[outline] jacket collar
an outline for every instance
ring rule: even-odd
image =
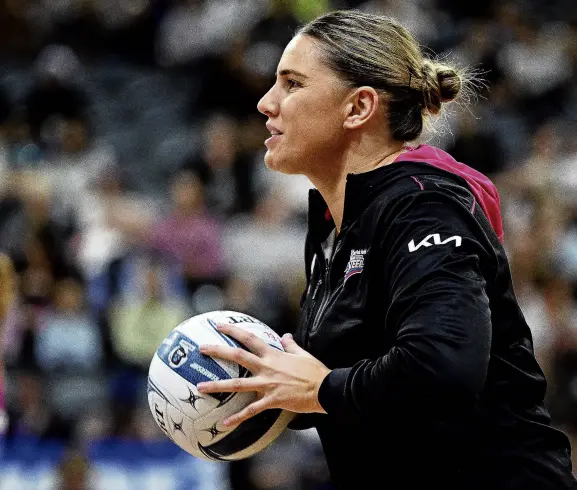
[[[358,174],[348,174],[345,189],[345,196],[342,227],[344,231],[362,212],[372,201],[381,187],[386,175],[390,173],[390,168],[393,164]],[[325,240],[335,225],[327,205],[319,191],[316,189],[309,190],[309,206],[308,223],[309,231],[312,235],[315,241],[321,242]]]
[[[309,192],[308,227],[309,234],[315,243],[322,243],[328,236],[335,226],[335,225],[327,205],[318,189],[311,189]]]

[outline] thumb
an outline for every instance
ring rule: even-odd
[[[287,333],[283,335],[281,340],[284,350],[288,353],[302,355],[304,354],[309,355],[306,351],[299,346],[294,340],[291,334]]]

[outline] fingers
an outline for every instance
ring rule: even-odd
[[[261,383],[255,378],[248,377],[250,378],[236,378],[212,382],[206,382],[198,383],[197,388],[200,393],[229,392],[240,392],[259,391],[262,387]]]
[[[286,333],[281,340],[285,352],[293,354],[310,356],[310,354],[299,346],[294,340],[291,334]]]
[[[268,344],[254,334],[234,325],[226,324],[217,325],[217,329],[221,332],[234,338],[252,352],[260,356],[265,354],[267,350],[272,349]]]
[[[256,355],[241,348],[238,348],[221,345],[202,345],[199,349],[202,354],[237,363],[246,368],[254,374],[260,365],[260,359]]]
[[[241,411],[222,421],[225,426],[234,426],[239,424],[243,422],[269,408],[271,408],[268,403],[267,398],[263,398],[256,401],[246,407]]]

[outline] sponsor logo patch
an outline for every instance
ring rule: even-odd
[[[431,234],[417,244],[416,245],[414,239],[411,240],[408,245],[409,252],[413,252],[417,250],[422,247],[428,248],[434,245],[443,245],[448,243],[454,241],[455,248],[461,246],[462,241],[462,237],[458,236],[452,236],[442,241],[440,236],[437,232],[436,234]],[[429,241],[432,240],[432,243]]]
[[[344,279],[346,282],[352,275],[358,274],[362,272],[364,267],[364,258],[366,253],[368,249],[353,249],[351,252],[350,258],[345,270],[345,274]]]

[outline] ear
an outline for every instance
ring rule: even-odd
[[[355,89],[350,96],[345,106],[345,119],[343,125],[344,129],[357,129],[364,125],[377,114],[381,103],[379,95],[374,88],[367,86],[363,86]]]

